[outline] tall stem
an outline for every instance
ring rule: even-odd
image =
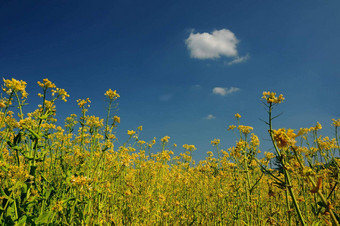
[[[296,200],[294,193],[293,193],[291,181],[289,173],[286,169],[285,166],[285,161],[283,158],[282,154],[279,150],[276,144],[273,136],[272,125],[272,112],[273,104],[271,103],[269,103],[269,131],[272,142],[276,152],[283,167],[283,169],[286,180],[288,190],[293,201],[294,206],[296,210],[300,221],[302,225],[306,225],[303,217],[299,207]]]

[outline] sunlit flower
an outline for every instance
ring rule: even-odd
[[[273,132],[273,137],[276,142],[278,147],[281,148],[289,146],[293,146],[296,142],[295,138],[296,136],[296,135],[292,129],[289,129],[287,130],[283,128],[280,129],[271,131]]]
[[[253,127],[241,125],[239,125],[238,128],[242,133],[246,134],[250,133],[253,129]]]
[[[170,138],[169,136],[164,136],[161,140],[161,142],[165,143],[169,143],[168,142]]]
[[[234,125],[230,125],[228,128],[228,130],[233,130],[237,127]]]
[[[260,143],[259,139],[256,135],[252,133],[251,135],[251,139],[250,144],[251,142],[252,146],[257,147],[261,144]]]
[[[86,99],[78,99],[77,102],[79,107],[82,108],[83,108],[85,104],[91,103],[90,99],[88,98]],[[88,106],[89,108],[89,105]]]
[[[52,88],[56,88],[56,85],[50,81],[46,78],[42,80],[44,81],[42,82],[39,81],[37,82],[39,86],[45,89]]]
[[[116,94],[116,90],[112,91],[110,88],[107,92],[106,90],[105,96],[107,96],[110,100],[114,100],[120,97],[120,96],[117,92]]]
[[[265,92],[267,91],[263,92],[262,100],[263,99],[264,99],[268,102],[266,103],[279,103],[283,102],[284,98],[285,99],[281,93],[278,97],[276,97],[276,93],[274,92]]]
[[[120,123],[120,117],[116,116],[114,116],[113,120],[114,118],[114,122]]]
[[[211,141],[211,144],[214,146],[218,145],[220,143],[220,139],[213,139],[215,140]]]
[[[183,147],[183,148],[187,150],[192,151],[196,150],[197,148],[193,145],[184,144]]]
[[[332,122],[333,126],[337,127],[340,127],[340,119],[335,120],[337,119],[332,119],[333,123]]]
[[[12,79],[12,80],[7,79],[3,79],[4,83],[4,86],[3,91],[7,93],[8,95],[12,93],[13,92],[21,92],[22,98],[26,98],[28,95],[28,94],[25,89],[26,89],[27,83],[22,80],[20,80],[20,81],[13,78]]]

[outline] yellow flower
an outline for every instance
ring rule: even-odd
[[[45,89],[52,88],[56,88],[56,85],[50,81],[46,78],[42,80],[44,81],[42,82],[39,81],[37,82],[39,86]]]
[[[90,103],[91,103],[90,99],[89,98],[85,99],[81,100],[82,99],[77,100],[78,105],[81,109],[85,104]],[[88,106],[89,108],[89,105]]]
[[[191,151],[197,150],[197,148],[193,145],[184,144],[183,147],[185,149]]]
[[[303,135],[308,134],[308,132],[311,130],[307,128],[300,128],[299,132],[298,132],[297,136],[299,136]]]
[[[333,126],[338,127],[340,127],[340,119],[334,120],[336,119],[332,119],[333,123]]]
[[[120,123],[120,117],[116,116],[114,116],[114,122]]]
[[[233,130],[237,127],[234,125],[230,125],[228,129],[229,130]]]
[[[254,147],[258,147],[260,144],[259,138],[254,134],[252,132],[251,136],[251,140],[250,142]]]
[[[213,139],[215,140],[211,141],[211,144],[214,146],[218,145],[220,143],[220,139]]]
[[[315,130],[321,130],[322,128],[322,126],[318,121],[315,127]]]
[[[237,119],[241,118],[241,115],[237,113],[236,115],[235,113],[235,118]]]
[[[57,89],[52,89],[52,95],[53,97],[56,93],[57,94],[57,98],[59,97],[65,102],[67,102],[66,97],[69,97],[69,95],[64,89],[56,88]]]
[[[142,131],[143,127],[141,126],[140,125],[137,129],[141,131]]]
[[[264,99],[268,102],[266,103],[279,103],[283,102],[284,98],[285,99],[281,93],[278,97],[276,97],[276,93],[274,92],[265,92],[267,91],[263,92],[262,100],[263,99]]]
[[[276,142],[278,147],[281,148],[289,146],[293,146],[296,142],[295,139],[296,135],[291,128],[287,130],[283,128],[280,129],[271,131],[273,132],[273,137]]]
[[[114,100],[120,97],[120,96],[117,92],[116,94],[116,90],[112,91],[110,88],[107,92],[106,90],[105,96],[107,96],[110,100]]]
[[[253,127],[241,125],[239,125],[238,128],[242,133],[246,134],[250,133],[253,129]]]
[[[266,159],[269,160],[275,157],[275,155],[273,153],[269,152],[265,152],[264,154]]]
[[[137,143],[141,145],[145,144],[146,142],[142,140],[139,140]]]
[[[134,135],[136,132],[132,130],[128,130],[127,134],[130,136]]]
[[[166,142],[167,144],[170,138],[169,136],[164,136],[161,140],[161,142],[165,143]]]
[[[2,88],[4,89],[2,90],[8,94],[11,94],[13,92],[21,92],[22,96],[22,98],[24,98],[28,96],[28,94],[25,89],[27,84],[27,83],[22,80],[20,80],[20,81],[13,78],[12,79],[12,80],[7,79],[3,79],[4,83],[4,84],[6,88]]]

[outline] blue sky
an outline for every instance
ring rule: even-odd
[[[225,149],[235,144],[235,138],[231,132],[227,132],[227,126],[235,123],[234,114],[241,113],[241,124],[253,126],[263,145],[262,151],[268,151],[266,125],[258,119],[267,117],[261,102],[262,91],[273,91],[284,94],[286,101],[277,109],[284,114],[274,122],[276,127],[296,128],[313,126],[318,121],[323,125],[325,134],[332,135],[331,120],[340,116],[339,98],[340,72],[339,66],[340,52],[340,2],[335,0],[323,1],[265,1],[240,0],[236,1],[90,1],[27,1],[1,0],[0,5],[0,75],[5,78],[22,79],[28,83],[29,101],[27,112],[36,107],[39,101],[36,95],[39,91],[36,82],[48,78],[59,87],[65,89],[71,96],[66,104],[59,102],[57,110],[60,123],[70,113],[79,113],[76,103],[77,99],[91,98],[92,106],[89,115],[105,116],[104,92],[110,88],[121,94],[118,114],[121,118],[121,124],[117,131],[124,142],[127,129],[134,129],[143,124],[141,139],[150,140],[155,136],[159,140],[166,135],[171,136],[170,143],[178,143],[177,154],[182,150],[182,144],[195,144],[198,149],[194,155],[196,159],[204,159],[206,151],[213,150],[209,142],[215,138],[221,138],[221,147]]]

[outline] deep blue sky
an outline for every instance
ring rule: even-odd
[[[144,129],[140,139],[150,140],[155,136],[159,140],[166,135],[171,136],[170,143],[178,143],[177,153],[182,150],[181,146],[186,143],[198,146],[195,159],[204,158],[206,152],[211,149],[210,140],[220,137],[223,149],[234,145],[235,139],[232,133],[226,131],[228,125],[234,124],[234,113],[242,114],[241,123],[254,127],[261,140],[268,138],[266,125],[258,119],[267,117],[260,100],[263,91],[273,91],[284,94],[286,101],[279,108],[284,114],[275,121],[275,127],[288,127],[296,129],[313,126],[318,120],[324,127],[324,133],[331,135],[331,119],[340,117],[339,97],[340,73],[339,65],[340,53],[340,1],[335,0],[323,1],[253,1],[249,0],[229,1],[89,1],[30,1],[0,0],[0,75],[5,78],[23,79],[28,83],[29,101],[28,111],[36,107],[39,100],[36,95],[39,91],[36,82],[48,78],[59,87],[65,89],[71,96],[66,104],[59,102],[57,109],[60,120],[72,113],[80,113],[75,100],[90,97],[93,106],[89,113],[104,117],[105,113],[104,92],[110,88],[121,94],[118,115],[122,118],[118,132],[123,143],[127,129],[135,129],[142,124]],[[236,55],[222,55],[218,58],[200,58],[193,56],[186,41],[191,34],[200,35],[204,33],[210,36],[216,31],[231,31],[239,42],[234,46],[237,51]],[[235,87],[240,90],[223,96],[212,93],[215,87],[228,88]],[[248,56],[243,62],[228,65],[232,60]],[[269,151],[264,144],[263,151]],[[211,114],[213,119],[206,119]]]

